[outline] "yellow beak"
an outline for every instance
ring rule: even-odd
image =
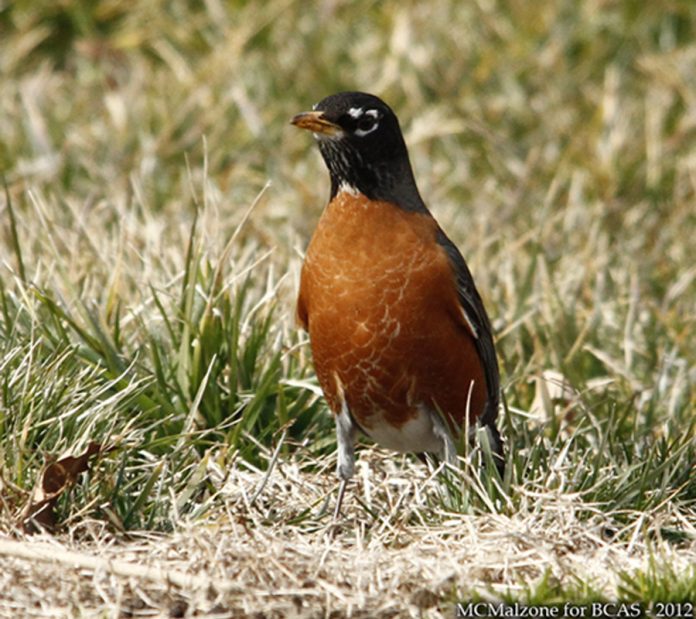
[[[323,112],[317,111],[311,111],[298,114],[291,119],[291,124],[299,128],[309,130],[315,133],[322,134],[329,136],[336,136],[343,133],[343,129],[338,125],[329,121],[323,117]]]

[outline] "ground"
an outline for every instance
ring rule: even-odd
[[[291,463],[282,464],[270,479],[256,505],[249,502],[263,477],[251,471],[230,476],[221,491],[225,508],[203,520],[181,523],[172,535],[137,532],[127,536],[115,535],[99,521],[83,521],[69,536],[36,536],[30,541],[1,542],[3,591],[14,588],[13,595],[0,597],[0,609],[9,616],[19,607],[29,616],[195,616],[340,617],[453,616],[457,604],[519,599],[546,604],[576,603],[592,612],[591,600],[613,599],[624,587],[623,599],[636,602],[630,579],[621,576],[668,564],[675,573],[687,573],[696,560],[694,541],[677,549],[661,540],[647,540],[636,526],[632,531],[616,531],[600,510],[588,518],[579,514],[577,497],[561,492],[527,498],[533,507],[522,515],[463,515],[440,511],[438,526],[417,520],[424,510],[433,518],[427,503],[438,490],[422,465],[405,461],[391,462],[381,450],[364,451],[356,485],[340,525],[306,519],[293,525],[298,510],[314,507],[335,487],[322,475],[306,475]],[[529,599],[530,583],[544,582],[545,591]],[[355,505],[358,500],[380,513],[371,519]],[[563,584],[578,596],[573,603],[572,594],[559,595]],[[596,597],[586,596],[590,588]]]

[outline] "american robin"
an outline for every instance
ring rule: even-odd
[[[499,470],[503,462],[501,439],[495,424],[499,401],[499,372],[489,319],[464,259],[426,207],[417,188],[398,120],[390,107],[374,95],[357,92],[342,92],[323,99],[309,111],[294,116],[291,124],[313,132],[331,178],[331,196],[309,244],[302,269],[297,314],[300,325],[309,332],[316,374],[336,423],[340,487],[334,516],[338,516],[346,484],[354,470],[354,441],[358,430],[382,446],[400,452],[434,452],[452,463],[457,455],[454,439],[466,425],[473,428],[476,421],[487,428]]]

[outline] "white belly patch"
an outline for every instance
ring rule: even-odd
[[[370,427],[364,429],[368,436],[380,445],[397,452],[441,452],[445,446],[443,433],[444,427],[442,423],[435,419],[433,414],[423,406],[419,406],[417,416],[397,428],[386,422],[381,415],[375,415],[370,418]]]

